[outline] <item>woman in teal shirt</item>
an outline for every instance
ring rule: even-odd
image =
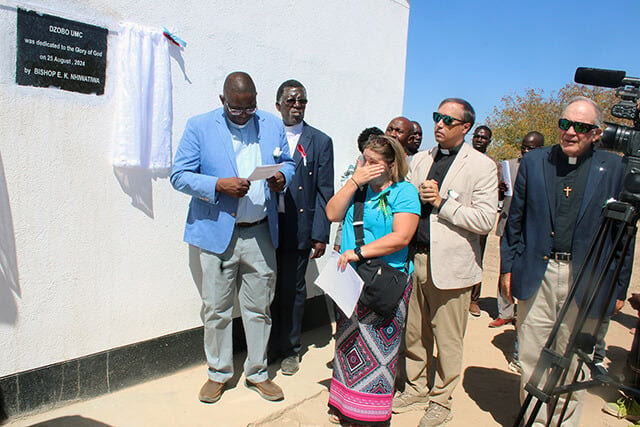
[[[359,164],[353,175],[328,203],[326,210],[328,218],[334,222],[343,221],[341,256],[338,264],[341,268],[360,259],[357,252],[364,258],[379,257],[395,268],[403,271],[408,255],[408,245],[416,230],[420,213],[420,204],[416,187],[404,181],[408,168],[405,151],[396,140],[385,136],[375,136],[369,142],[363,151],[364,165]],[[366,425],[388,425],[390,421],[398,354],[412,284],[409,279],[402,299],[393,314],[385,318],[359,304],[349,319],[338,309],[334,366],[329,398],[330,418],[334,423],[345,422]],[[363,219],[364,245],[356,249],[353,221],[354,194],[362,185],[367,185]],[[413,267],[409,264],[409,274]]]

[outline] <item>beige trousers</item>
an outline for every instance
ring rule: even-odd
[[[520,398],[522,403],[526,396],[524,388],[534,370],[542,349],[543,349],[565,301],[571,284],[571,263],[566,261],[556,261],[550,260],[540,287],[530,299],[518,301],[517,326],[519,349],[519,356],[522,367]],[[573,302],[559,330],[555,344],[554,349],[562,354],[565,350],[578,313],[578,307]],[[578,426],[580,418],[585,390],[572,394],[564,417],[563,426]],[[552,417],[551,425],[557,425],[559,416],[567,396],[563,395],[559,398],[553,415],[547,405],[543,405],[537,415],[533,426],[546,425],[547,417]],[[571,383],[575,374],[578,364],[575,357],[569,368],[566,382]],[[597,322],[595,319],[587,319],[583,331],[592,333]],[[533,399],[525,416],[525,422],[529,417],[537,399]],[[585,368],[578,380],[584,379],[589,371]],[[546,375],[536,387],[542,389],[546,380]]]
[[[432,279],[428,255],[416,254],[414,260],[414,288],[409,303],[406,328],[406,350],[407,392],[419,396],[429,396],[430,400],[450,409],[452,404],[452,394],[460,379],[462,364],[463,340],[466,329],[472,287],[449,290],[442,290],[435,287]],[[438,361],[435,382],[430,392],[427,388],[427,374],[434,357],[434,343],[438,352]]]

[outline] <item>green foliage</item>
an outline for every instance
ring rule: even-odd
[[[526,89],[524,94],[514,94],[504,96],[501,101],[501,105],[494,107],[486,123],[492,130],[492,143],[488,149],[488,154],[496,160],[501,160],[519,157],[522,138],[529,132],[534,130],[543,134],[545,138],[545,145],[557,144],[558,134],[557,122],[566,103],[572,98],[579,95],[589,97],[602,107],[605,121],[621,121],[612,117],[609,110],[612,105],[616,103],[615,90],[569,83],[562,88],[557,93],[552,92],[547,97],[542,89]]]

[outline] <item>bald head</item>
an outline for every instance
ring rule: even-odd
[[[220,97],[227,119],[236,124],[243,125],[247,123],[253,116],[257,107],[256,96],[257,95],[254,83],[250,76],[244,72],[233,72],[226,77],[223,88],[223,93]]]
[[[410,138],[414,133],[412,122],[408,119],[404,117],[400,116],[395,118],[390,121],[385,131],[385,135],[395,138],[402,146],[407,154],[415,154],[415,152],[411,152],[412,148],[408,145]]]
[[[528,152],[541,147],[544,146],[544,136],[539,132],[535,131],[531,131],[525,135],[522,141],[521,148],[521,154],[523,155]]]
[[[223,96],[228,97],[232,93],[251,93],[256,94],[256,89],[253,81],[251,77],[247,73],[243,72],[233,72],[226,77],[223,88]]]

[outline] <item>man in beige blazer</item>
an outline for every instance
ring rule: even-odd
[[[434,133],[438,146],[415,155],[407,179],[417,187],[422,205],[420,224],[410,250],[414,257],[414,289],[410,300],[406,329],[406,362],[407,380],[406,389],[394,399],[394,413],[427,408],[419,426],[440,426],[451,419],[452,394],[460,378],[462,361],[463,339],[466,329],[472,286],[481,281],[482,272],[480,236],[488,234],[493,227],[497,212],[497,170],[494,162],[464,142],[464,137],[474,124],[475,112],[467,101],[456,98],[448,98],[441,102],[437,112],[433,114],[435,125]],[[438,348],[438,362],[435,382],[431,390],[427,390],[427,373],[433,358],[435,340]]]

